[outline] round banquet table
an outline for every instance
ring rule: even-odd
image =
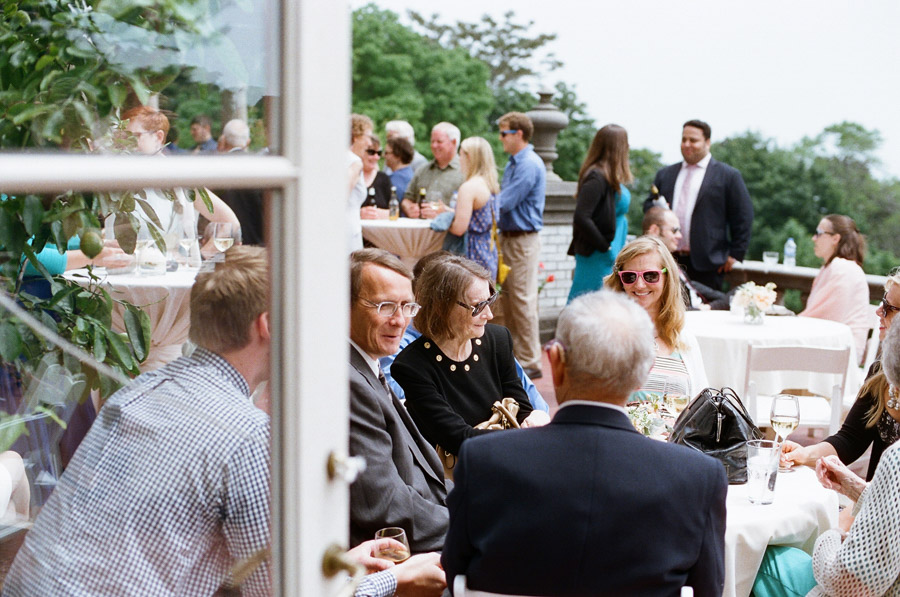
[[[757,505],[750,503],[747,497],[747,485],[729,485],[726,504],[725,559],[725,576],[724,597],[745,597],[749,595],[767,545],[780,545],[797,547],[811,554],[817,537],[823,532],[837,526],[838,514],[838,494],[821,486],[811,468],[799,466],[794,468],[794,473],[777,475],[773,504]]]
[[[419,258],[442,248],[446,231],[437,232],[430,229],[431,219],[400,218],[396,220],[362,220],[362,236],[377,247],[384,249],[396,255],[408,266],[412,268]]]
[[[795,345],[834,348],[851,348],[844,400],[845,404],[853,403],[863,375],[856,364],[855,340],[849,327],[841,323],[823,319],[794,316],[767,316],[763,325],[746,324],[739,316],[728,311],[691,311],[686,314],[686,329],[695,335],[699,344],[710,386],[718,388],[731,387],[743,398],[748,350],[748,345],[776,346]],[[834,384],[840,382],[834,375],[782,371],[754,373],[752,378],[760,394],[776,394],[786,388],[807,388],[823,396],[830,396]]]
[[[190,291],[198,272],[196,268],[180,268],[176,271],[160,275],[140,275],[130,274],[108,275],[101,267],[93,270],[100,278],[100,283],[110,294],[113,299],[123,300],[140,307],[148,314],[151,324],[151,345],[148,357],[140,366],[141,372],[156,369],[181,356],[181,347],[188,338],[190,322]],[[65,277],[87,287],[89,281],[86,269],[66,271]],[[120,332],[125,331],[122,314],[124,309],[116,302],[112,316],[113,329]]]

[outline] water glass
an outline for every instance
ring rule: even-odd
[[[767,265],[777,265],[779,258],[779,252],[775,251],[765,251],[763,254],[763,262]]]
[[[747,445],[748,496],[750,503],[759,504],[771,504],[774,499],[774,492],[781,451],[781,446],[777,442],[769,440],[748,440]]]

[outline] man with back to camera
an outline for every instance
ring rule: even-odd
[[[190,338],[198,347],[190,357],[182,357],[160,369],[143,374],[109,398],[28,534],[4,583],[3,595],[212,595],[225,580],[235,562],[246,560],[270,548],[270,420],[249,398],[258,385],[268,379],[270,352],[268,259],[264,248],[240,246],[229,249],[213,271],[199,273],[191,291]],[[271,594],[270,563],[266,558],[241,587],[243,596]]]
[[[654,359],[653,326],[645,310],[621,294],[602,291],[579,296],[560,313],[556,340],[549,345],[548,354],[557,398],[561,406],[550,424],[539,428],[499,432],[466,440],[462,446],[454,475],[456,483],[449,496],[450,524],[441,559],[451,587],[456,575],[466,575],[469,588],[500,593],[556,596],[611,595],[676,596],[682,586],[691,586],[698,597],[720,597],[723,589],[727,481],[724,467],[716,460],[685,447],[651,440],[635,430],[623,408],[631,393],[643,383]],[[540,566],[524,555],[526,548],[540,549]]]
[[[709,152],[711,132],[710,126],[701,120],[690,120],[684,124],[681,144],[682,162],[661,169],[656,174],[654,184],[668,201],[672,210],[678,218],[683,237],[673,254],[691,279],[717,290],[721,290],[725,273],[731,271],[735,262],[743,260],[749,244],[753,218],[753,207],[748,191],[739,171],[728,165],[713,159]],[[654,205],[652,195],[643,202],[645,211]]]

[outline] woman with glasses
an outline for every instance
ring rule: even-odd
[[[520,405],[516,421],[525,427],[549,421],[545,413],[533,410],[516,372],[510,333],[506,328],[487,323],[493,318],[491,307],[498,298],[488,271],[478,264],[459,256],[451,255],[430,264],[415,283],[416,301],[422,306],[414,322],[422,336],[407,346],[396,358],[391,369],[394,378],[404,390],[407,409],[424,437],[450,454],[456,455],[464,439],[489,431],[474,429],[476,425],[492,417],[492,404],[508,396]]]
[[[629,165],[629,149],[627,133],[623,127],[613,124],[602,127],[596,134],[580,170],[576,197],[577,201],[573,219],[573,238],[567,253],[575,257],[575,267],[568,302],[581,294],[600,289],[604,279],[612,270],[617,254],[624,244],[627,233],[627,214],[631,198],[630,191],[623,185],[633,180]]]
[[[866,479],[871,480],[884,450],[900,438],[900,396],[896,391],[892,392],[881,366],[881,360],[876,360],[872,365],[857,398],[838,432],[819,443],[804,447],[792,441],[785,440],[783,450],[783,463],[788,467],[791,463],[812,466],[822,457],[836,455],[844,464],[849,465],[861,457],[871,445],[872,449]],[[880,340],[884,340],[896,314],[900,309],[900,268],[892,271],[885,284],[885,295],[876,312],[880,323]]]
[[[824,265],[814,280],[805,309],[798,315],[831,320],[846,324],[851,328],[856,342],[857,356],[862,359],[870,323],[869,290],[862,266],[864,260],[866,245],[864,237],[857,229],[855,222],[848,216],[831,214],[821,218],[813,237],[815,255],[824,261]]]
[[[656,353],[654,363],[644,384],[632,396],[632,400],[648,400],[652,395],[675,394],[693,397],[709,385],[698,343],[694,336],[685,330],[685,309],[676,262],[662,241],[655,237],[642,236],[625,245],[616,258],[613,271],[605,280],[605,286],[610,289],[625,293],[646,310],[655,326],[654,346]]]
[[[380,140],[375,134],[369,134],[369,143],[361,158],[363,163],[362,174],[367,194],[360,213],[361,219],[387,219],[391,187],[391,178],[377,167],[382,154]]]
[[[479,264],[490,272],[491,280],[496,279],[498,259],[496,240],[491,237],[492,226],[498,216],[496,204],[496,195],[500,190],[493,152],[488,142],[480,137],[469,137],[461,143],[459,155],[460,165],[465,181],[459,188],[454,218],[449,228],[450,233],[457,236],[468,234],[466,257]]]

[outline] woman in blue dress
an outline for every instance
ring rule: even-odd
[[[611,273],[617,255],[625,243],[627,232],[627,215],[631,196],[624,184],[633,180],[629,165],[629,149],[627,131],[621,126],[611,124],[603,127],[596,133],[580,171],[576,197],[577,201],[573,221],[573,238],[567,254],[575,256],[575,268],[568,302],[581,294],[601,289],[604,277]]]
[[[491,280],[496,280],[498,258],[497,247],[491,236],[492,223],[497,216],[496,195],[499,191],[499,186],[496,166],[492,150],[488,142],[480,137],[469,137],[461,143],[459,156],[461,169],[466,181],[459,187],[454,218],[448,232],[458,236],[468,233],[466,257],[480,264],[491,273]]]

